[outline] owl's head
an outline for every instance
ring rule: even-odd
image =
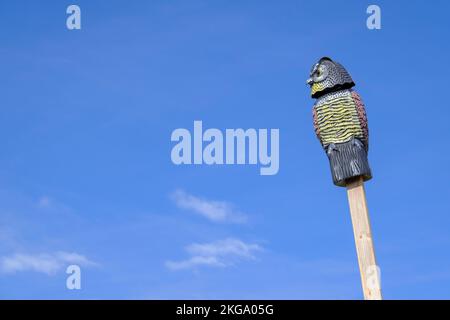
[[[327,57],[322,57],[318,62],[314,64],[311,70],[309,80],[308,78],[307,83],[311,88],[311,98],[318,98],[327,93],[350,88],[354,86],[355,84],[349,74],[342,65],[334,61]]]

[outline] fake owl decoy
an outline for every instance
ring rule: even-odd
[[[316,99],[313,109],[313,121],[316,134],[328,156],[334,184],[338,186],[345,186],[350,179],[361,176],[364,181],[369,180],[372,176],[367,157],[369,140],[367,119],[364,105],[358,93],[352,89],[355,85],[350,75],[343,66],[327,57],[322,57],[312,68],[307,83],[311,88],[311,97]]]

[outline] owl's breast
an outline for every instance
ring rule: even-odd
[[[323,145],[327,145],[331,143],[343,143],[348,141],[355,137],[361,138],[363,134],[359,120],[357,109],[350,90],[344,90],[328,94],[317,101],[315,107],[317,118],[316,120],[319,131],[319,136]]]

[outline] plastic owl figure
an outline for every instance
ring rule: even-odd
[[[342,65],[324,56],[312,67],[307,83],[311,88],[311,97],[317,99],[313,108],[313,120],[316,134],[328,156],[334,184],[338,186],[346,186],[349,179],[361,176],[365,182],[372,177],[367,157],[368,147],[368,124],[364,105],[358,93],[351,89],[355,84],[349,74]]]

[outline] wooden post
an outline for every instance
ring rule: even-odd
[[[376,261],[369,218],[363,180],[363,177],[358,177],[347,182],[347,191],[355,240],[356,247],[364,297],[367,300],[382,300],[379,270]]]

